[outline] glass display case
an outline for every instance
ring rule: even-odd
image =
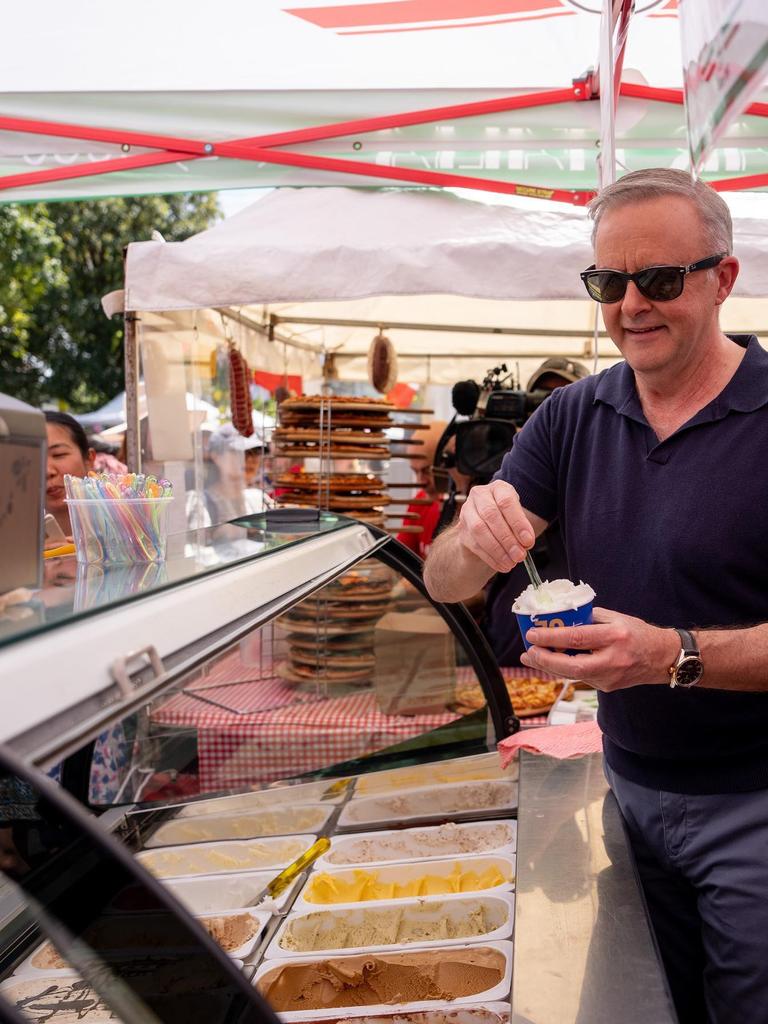
[[[503,678],[474,622],[462,606],[437,606],[424,595],[419,561],[382,531],[332,514],[291,511],[248,517],[221,529],[172,534],[163,566],[97,567],[62,559],[48,563],[46,585],[14,620],[0,622],[0,659],[15,689],[0,731],[0,1008],[34,1021],[273,1021],[316,1020],[408,1021],[417,1024],[616,1020],[600,1014],[604,977],[598,968],[586,973],[594,997],[572,1010],[574,994],[560,993],[560,1015],[522,989],[519,1015],[515,992],[538,955],[558,975],[557,930],[542,927],[541,887],[557,904],[557,883],[547,882],[557,851],[574,849],[558,830],[536,834],[560,782],[522,775],[521,858],[517,863],[518,763],[501,770],[494,744],[519,728]],[[625,926],[636,936],[628,966],[643,964],[643,991],[665,991],[621,832],[613,829]],[[605,798],[594,771],[566,788],[569,810],[589,850],[604,842],[601,830],[579,826],[579,797],[591,822]],[[566,862],[568,897],[594,907],[598,857]],[[330,849],[280,893],[264,893],[271,879],[320,838],[330,837]],[[573,939],[582,955],[598,924],[583,911]],[[629,969],[621,993],[639,1006]]]

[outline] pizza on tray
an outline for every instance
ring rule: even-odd
[[[514,711],[520,717],[532,716],[548,712],[557,700],[563,684],[561,680],[553,680],[534,677],[526,678],[505,678],[505,682]],[[480,684],[456,688],[455,708],[465,714],[480,708],[487,703]],[[573,697],[574,689],[571,684],[561,698],[570,701]]]

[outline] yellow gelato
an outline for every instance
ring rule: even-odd
[[[494,866],[481,871],[465,870],[457,863],[448,875],[427,874],[399,882],[381,880],[379,871],[353,870],[351,879],[325,872],[317,873],[311,879],[303,896],[308,902],[322,904],[344,903],[473,892],[492,888],[510,881]]]

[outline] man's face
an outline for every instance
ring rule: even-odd
[[[708,340],[716,323],[716,305],[723,300],[721,267],[711,271],[699,271],[686,276],[682,295],[671,301],[653,302],[641,294],[634,282],[630,282],[623,300],[601,305],[606,328],[629,365],[637,372],[651,374],[685,367]],[[595,243],[595,266],[600,269],[614,269],[633,273],[654,265],[687,265],[714,254],[694,206],[685,198],[668,196],[631,204],[606,212],[600,222]]]

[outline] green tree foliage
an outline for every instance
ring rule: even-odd
[[[220,213],[215,193],[123,198],[0,208],[0,390],[35,405],[53,400],[78,413],[96,408],[123,389],[123,327],[120,318],[107,319],[100,306],[102,295],[123,285],[123,249],[131,241],[148,240],[155,229],[168,241],[180,241],[210,226]]]

